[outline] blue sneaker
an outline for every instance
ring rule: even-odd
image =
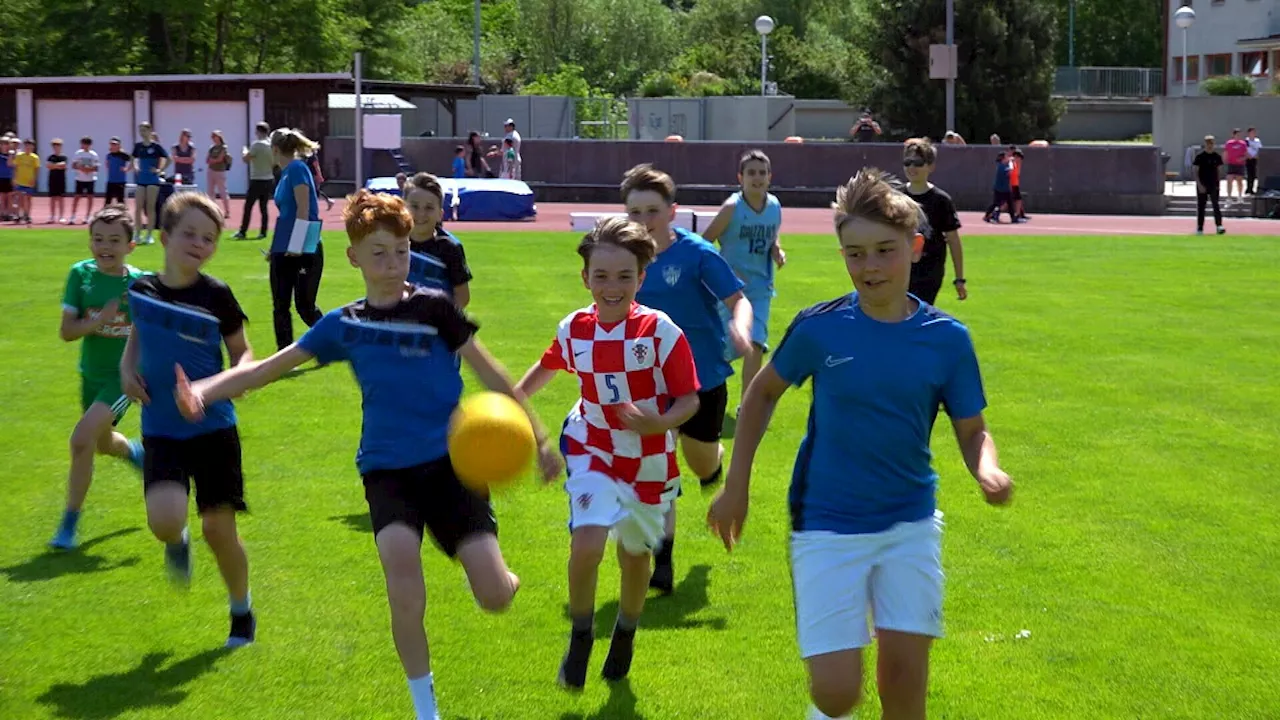
[[[184,586],[189,586],[192,575],[191,551],[188,531],[184,530],[181,542],[174,544],[165,544],[165,560],[170,578],[174,583]]]
[[[144,465],[145,452],[141,440],[137,439],[129,440],[129,455],[128,460],[140,473],[143,469]]]
[[[74,550],[78,545],[75,529],[64,524],[60,526],[54,537],[49,543],[49,547],[60,550]]]
[[[253,643],[256,635],[256,619],[253,613],[249,611],[241,615],[231,614],[231,623],[230,632],[225,647],[231,649],[242,647]]]

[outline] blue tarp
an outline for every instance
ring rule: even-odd
[[[533,193],[527,184],[521,181],[502,179],[461,179],[439,178],[444,192],[444,219],[466,221],[516,221],[536,218],[536,206]],[[367,179],[365,187],[371,191],[400,196],[401,192],[393,176]]]

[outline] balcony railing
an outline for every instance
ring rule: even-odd
[[[1056,71],[1054,92],[1056,96],[1072,98],[1121,98],[1146,99],[1163,93],[1163,70],[1155,68],[1094,67],[1058,67]]]

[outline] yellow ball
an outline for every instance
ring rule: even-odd
[[[463,398],[455,410],[451,419],[449,438],[449,453],[455,472],[464,485],[476,490],[486,490],[492,486],[507,484],[519,479],[530,467],[537,451],[535,435],[529,420],[520,404],[508,395],[494,392],[482,392]]]

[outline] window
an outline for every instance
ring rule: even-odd
[[[1270,66],[1273,72],[1278,76],[1280,76],[1280,50],[1274,50],[1271,54],[1271,64]]]
[[[1199,56],[1188,56],[1186,65],[1187,69],[1187,82],[1198,82],[1199,78]],[[1173,65],[1173,77],[1176,82],[1182,82],[1183,62],[1183,57],[1172,57]]]
[[[1255,77],[1267,77],[1269,68],[1268,59],[1268,53],[1264,51],[1262,52],[1247,52],[1241,53],[1241,71],[1243,75]]]
[[[1206,73],[1206,77],[1212,77],[1227,76],[1231,75],[1232,69],[1232,54],[1205,55]]]

